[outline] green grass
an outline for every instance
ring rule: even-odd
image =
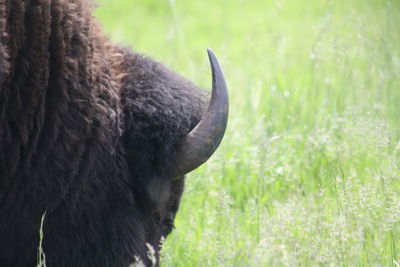
[[[208,163],[188,176],[186,189],[176,221],[177,229],[168,237],[163,250],[163,266],[400,266],[400,2],[396,0],[331,0],[300,1],[296,0],[262,1],[258,0],[205,0],[199,1],[167,0],[99,0],[99,8],[96,12],[112,39],[149,55],[206,88],[210,88],[210,76],[206,48],[211,47],[218,56],[225,72],[230,89],[231,112],[227,134],[219,150]]]

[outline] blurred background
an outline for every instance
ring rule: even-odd
[[[224,70],[230,91],[230,118],[226,136],[219,150],[208,163],[188,176],[186,189],[176,221],[176,229],[165,241],[161,266],[400,266],[400,2],[396,0],[209,0],[195,1],[173,0],[98,0],[96,14],[111,39],[162,62],[179,73],[205,88],[212,86],[206,48],[211,47],[217,55]]]

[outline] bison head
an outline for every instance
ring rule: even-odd
[[[215,56],[211,50],[208,51],[212,71],[213,83],[211,99],[206,110],[203,94],[195,85],[169,70],[162,65],[138,54],[131,54],[124,49],[125,66],[128,71],[127,76],[123,79],[124,89],[123,99],[125,127],[123,137],[125,147],[127,151],[127,160],[131,175],[135,177],[133,188],[139,208],[152,220],[149,224],[154,223],[153,237],[148,242],[157,249],[161,237],[168,235],[174,226],[173,221],[179,205],[184,183],[184,175],[195,169],[208,160],[220,143],[225,131],[228,115],[228,95],[223,73]]]

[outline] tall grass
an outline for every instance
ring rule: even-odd
[[[206,88],[210,86],[210,76],[205,49],[210,46],[218,55],[230,86],[231,112],[227,134],[222,145],[214,157],[205,165],[188,176],[186,190],[176,222],[177,228],[165,242],[162,266],[399,266],[400,260],[400,2],[393,0],[370,0],[366,1],[330,0],[297,1],[293,0],[268,1],[246,0],[161,1],[155,0],[99,0],[98,16],[113,39],[156,58]]]
[[[42,214],[40,226],[39,233],[39,244],[37,252],[37,266],[35,267],[46,267],[46,259],[45,254],[43,248],[43,238],[44,236],[43,231],[43,227],[46,215],[46,211]]]

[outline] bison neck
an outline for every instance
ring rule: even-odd
[[[104,153],[114,155],[119,134],[120,122],[118,67],[118,55],[114,49],[102,35],[97,24],[90,15],[91,8],[87,1],[23,1],[0,0],[0,28],[2,35],[0,42],[0,206],[0,212],[11,213],[24,205],[28,213],[33,205],[43,210],[52,208],[65,198],[73,185],[86,182],[81,177],[88,177],[97,163],[100,154]]]

